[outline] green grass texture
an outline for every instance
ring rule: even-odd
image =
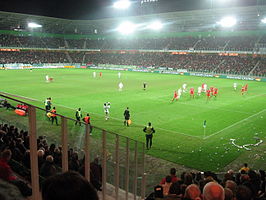
[[[235,139],[238,145],[252,144],[256,143],[255,137],[262,139],[263,143],[259,146],[251,147],[250,154],[265,151],[266,129],[266,83],[262,82],[188,76],[164,74],[121,71],[121,79],[118,78],[118,71],[102,70],[103,76],[99,77],[99,70],[85,69],[35,69],[31,70],[0,70],[1,91],[33,99],[30,103],[44,108],[44,100],[51,96],[53,105],[57,107],[57,113],[74,118],[76,109],[81,107],[83,115],[90,112],[91,122],[94,126],[102,128],[139,141],[145,142],[145,135],[142,129],[150,121],[156,131],[153,138],[153,145],[151,149],[146,151],[147,154],[189,167],[201,170],[219,170],[226,166],[248,150],[232,146],[230,139]],[[208,102],[204,92],[201,96],[195,95],[194,99],[190,97],[189,93],[183,93],[179,101],[171,102],[174,91],[181,87],[186,82],[187,88],[194,87],[196,94],[198,87],[205,83],[209,86],[217,87],[219,91],[217,98],[212,97]],[[127,106],[130,110],[132,125],[128,127],[123,125],[123,112]],[[110,119],[106,121],[104,116],[103,103],[111,102]],[[242,96],[240,90],[244,84],[248,84],[248,92]],[[45,82],[45,75],[53,77],[54,81],[49,83]],[[119,92],[118,85],[121,81],[125,87]],[[233,88],[233,82],[239,84],[236,92]],[[203,123],[205,119],[208,123],[204,132]],[[147,82],[147,89],[143,91],[143,82]],[[265,156],[261,156],[259,163],[264,163]],[[97,77],[93,79],[93,71],[97,71]]]

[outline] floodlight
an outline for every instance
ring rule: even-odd
[[[154,30],[158,30],[162,29],[163,25],[160,21],[156,21],[152,22],[149,26],[148,24],[148,28]]]
[[[262,23],[266,23],[266,17],[261,20]]]
[[[121,23],[117,29],[120,33],[127,35],[133,33],[135,31],[136,27],[136,25],[130,22],[126,21],[126,22]]]
[[[232,17],[223,17],[225,18],[221,19],[221,21],[217,23],[219,24],[223,27],[227,28],[231,27],[235,25],[237,21],[236,18]]]
[[[114,8],[119,9],[126,9],[130,7],[131,3],[129,0],[120,0],[116,2],[113,4],[113,6]]]
[[[28,22],[28,27],[31,28],[41,28],[42,26],[42,25],[35,23],[30,22],[29,24]]]

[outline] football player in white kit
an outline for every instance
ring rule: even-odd
[[[118,77],[120,80],[121,76],[121,72],[118,72]]]
[[[237,88],[237,83],[234,83],[233,86],[233,87],[236,92]]]
[[[96,72],[93,72],[93,78],[96,78]]]
[[[178,90],[178,99],[180,99],[181,98],[182,90],[180,87]]]
[[[46,82],[49,82],[49,76],[47,75],[45,76]]]
[[[207,84],[204,84],[204,92],[208,91],[207,90]]]
[[[198,88],[198,96],[200,96],[202,91],[202,87],[200,85]]]
[[[119,91],[122,91],[123,87],[123,83],[121,81],[118,86],[119,87]]]
[[[183,92],[187,92],[186,91],[187,84],[185,82],[182,87],[183,88]]]
[[[105,120],[108,120],[109,118],[109,112],[110,106],[110,102],[106,102],[106,104],[105,102],[103,106],[105,115]]]

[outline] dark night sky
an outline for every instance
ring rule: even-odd
[[[123,14],[131,15],[138,14],[139,10],[135,8],[123,13],[119,13],[111,8],[111,6],[114,0],[0,0],[0,10],[4,11],[46,16],[70,19],[91,19],[108,17],[123,16]],[[178,10],[182,10],[201,9],[210,8],[210,1],[217,2],[220,0],[159,0],[160,11],[164,12]],[[243,5],[256,5],[257,1],[266,1],[264,0],[228,0],[228,6]],[[214,3],[214,7],[223,6],[221,3],[218,5]],[[135,7],[137,3],[136,1],[140,1],[141,0],[135,0]]]

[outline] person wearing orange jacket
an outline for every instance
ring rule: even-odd
[[[90,135],[92,131],[92,127],[90,122],[91,116],[90,118],[89,113],[87,113],[87,114],[83,119],[84,122],[89,125],[90,131]]]
[[[53,124],[55,120],[56,124],[57,126],[58,124],[58,122],[56,113],[56,109],[54,106],[53,108],[50,112],[51,114],[52,124]]]

